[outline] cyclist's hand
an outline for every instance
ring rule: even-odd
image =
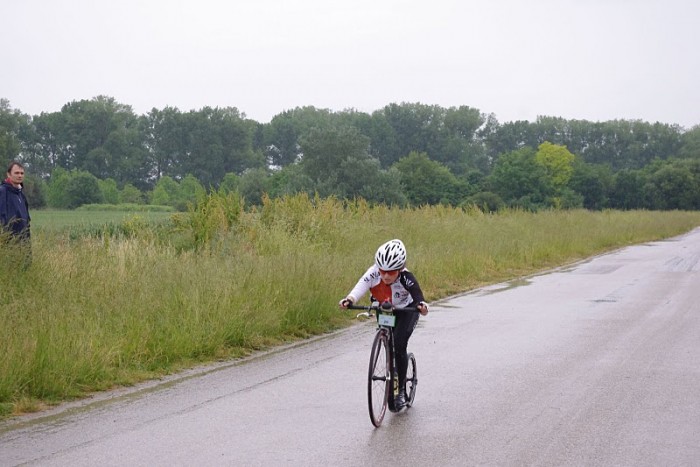
[[[421,314],[422,315],[424,316],[428,314],[429,310],[428,304],[424,302],[420,302],[417,307]]]
[[[339,301],[339,307],[345,309],[349,306],[353,304],[353,301],[347,298],[345,298]]]

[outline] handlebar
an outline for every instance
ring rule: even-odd
[[[401,311],[410,312],[414,312],[418,313],[421,311],[416,307],[409,307],[399,308],[395,307],[388,302],[383,302],[385,303],[375,305],[363,306],[356,305],[352,304],[347,306],[346,309],[355,310],[363,310],[367,312],[377,311],[390,312]]]

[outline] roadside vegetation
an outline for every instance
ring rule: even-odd
[[[486,284],[509,280],[623,246],[675,236],[700,225],[700,212],[546,210],[536,213],[512,209],[484,215],[481,210],[436,206],[402,209],[332,198],[314,198],[304,194],[263,199],[260,206],[248,209],[237,192],[213,191],[188,210],[149,220],[140,212],[99,223],[50,228],[46,224],[37,227],[33,236],[33,262],[25,271],[11,266],[20,262],[11,244],[0,247],[6,265],[0,272],[0,417],[40,410],[52,404],[171,373],[197,364],[240,357],[260,349],[336,330],[352,323],[352,315],[338,311],[337,303],[371,262],[376,246],[390,238],[402,238],[409,251],[409,266],[421,279],[425,294],[433,301]],[[80,216],[104,216],[104,212],[84,211]],[[52,213],[35,212],[37,220]]]

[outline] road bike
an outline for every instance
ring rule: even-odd
[[[347,309],[358,310],[365,310],[356,317],[377,317],[377,329],[371,350],[368,375],[368,404],[370,419],[374,427],[379,427],[384,419],[387,407],[393,412],[399,412],[403,407],[396,408],[393,402],[399,391],[398,376],[396,364],[393,332],[396,320],[396,313],[420,312],[416,307],[395,308],[388,301],[381,304],[375,303],[369,306],[348,305]],[[415,355],[409,352],[406,379],[406,408],[410,408],[413,404],[415,398],[417,383],[417,368]]]

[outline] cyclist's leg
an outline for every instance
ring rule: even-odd
[[[394,338],[395,356],[399,381],[400,389],[405,391],[405,385],[408,361],[407,352],[407,347],[409,339],[418,322],[418,313],[398,313],[396,321],[396,325],[394,329]]]

